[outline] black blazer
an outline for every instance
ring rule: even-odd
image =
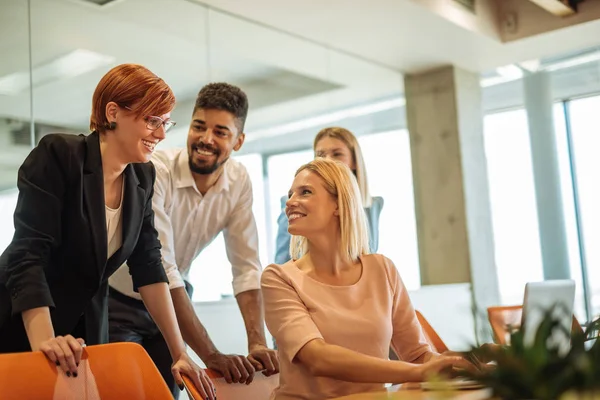
[[[162,265],[158,234],[154,227],[154,214],[151,208],[155,173],[152,163],[128,165],[124,172],[125,180],[122,209],[122,247],[107,261],[107,236],[102,163],[98,133],[85,136],[54,134],[45,136],[25,160],[18,173],[19,197],[14,215],[15,233],[12,241],[0,258],[0,352],[29,351],[30,347],[22,320],[21,311],[49,305],[56,336],[70,334],[76,326],[84,326],[86,344],[108,343],[107,279],[118,267],[127,261],[135,288],[154,283],[168,281]]]

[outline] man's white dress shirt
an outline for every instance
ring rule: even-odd
[[[162,256],[164,267],[168,277],[170,289],[184,287],[192,262],[215,238],[222,231],[224,235],[227,255],[232,267],[234,295],[247,291],[260,288],[261,266],[258,253],[258,233],[252,209],[253,198],[251,181],[245,167],[237,161],[230,159],[224,164],[224,170],[214,186],[210,188],[204,196],[197,189],[189,167],[187,150],[183,149],[157,150],[153,156],[152,161],[156,169],[156,179],[153,198],[153,208],[155,215],[155,224],[162,247]],[[124,263],[109,279],[110,286],[122,293],[134,298],[141,299],[138,293],[133,292],[133,284],[128,267]],[[210,279],[211,269],[226,267],[222,265],[204,265],[206,279]]]

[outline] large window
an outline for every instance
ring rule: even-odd
[[[227,258],[223,235],[219,234],[211,244],[204,249],[194,261],[190,270],[190,282],[194,286],[193,301],[217,301],[223,298],[233,295],[231,265]],[[259,237],[259,255],[263,263],[267,260],[265,210],[263,179],[262,157],[258,153],[234,157],[246,167],[250,176],[253,188],[253,210],[257,225]]]
[[[600,170],[600,158],[597,153],[600,143],[600,117],[598,113],[600,109],[600,97],[592,97],[573,101],[569,105],[573,152],[573,162],[575,166],[579,203],[579,209],[581,220],[581,232],[589,282],[591,290],[591,299],[594,316],[600,313],[600,246],[598,246],[600,239],[600,186],[599,182]]]
[[[573,186],[567,131],[567,127],[563,103],[557,103],[554,108],[554,114],[557,150],[562,197],[563,213],[565,225],[570,271],[571,277],[576,281],[575,314],[580,321],[586,321],[585,298],[580,255],[579,250],[579,242],[575,209]]]
[[[500,292],[503,304],[521,304],[523,300],[524,287],[527,282],[543,280],[542,258],[541,254],[533,173],[526,112],[522,109],[487,115],[484,120],[484,129],[485,149],[487,160],[496,260]]]
[[[413,182],[410,147],[408,131],[401,130],[365,136],[361,136],[359,140],[367,168],[370,189],[372,196],[381,196],[384,200],[379,229],[379,247],[378,252],[390,258],[396,266],[406,286],[410,291],[420,288],[420,275],[416,226],[414,207]]]
[[[269,262],[273,262],[275,254],[275,240],[278,229],[277,220],[282,211],[281,198],[286,196],[293,182],[294,174],[299,167],[313,159],[313,151],[309,149],[300,151],[275,155],[268,158],[267,164],[269,180],[269,193],[270,215],[272,238],[269,244]]]
[[[539,281],[544,279],[537,211],[535,188],[527,119],[525,109],[510,111],[487,115],[485,119],[485,147],[488,166],[497,269],[502,302],[506,304],[522,304],[525,283],[532,281]],[[554,116],[562,198],[571,278],[576,281],[577,289],[575,304],[575,313],[580,320],[585,320],[585,310],[583,286],[573,196],[566,124],[562,103],[555,105]]]

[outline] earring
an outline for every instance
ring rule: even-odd
[[[115,121],[111,121],[108,126],[108,129],[111,130],[115,130],[116,128],[116,123]]]

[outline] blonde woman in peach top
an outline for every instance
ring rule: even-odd
[[[426,376],[454,366],[466,367],[466,362],[463,358],[442,356],[432,352],[420,327],[406,289],[393,263],[382,255],[368,254],[368,233],[359,189],[351,171],[341,163],[325,159],[316,159],[297,171],[286,205],[291,243],[292,260],[282,265],[271,265],[263,272],[261,284],[264,299],[267,327],[277,342],[280,360],[280,384],[271,397],[276,400],[301,399],[328,399],[356,393],[383,390],[385,383],[417,382],[425,380]],[[391,361],[388,357],[390,343],[402,361]]]

